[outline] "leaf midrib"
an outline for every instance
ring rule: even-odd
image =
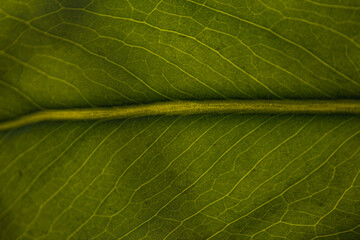
[[[133,105],[112,107],[96,108],[53,109],[45,110],[26,115],[19,118],[3,122],[0,122],[0,131],[6,130],[45,121],[68,121],[83,120],[106,119],[117,119],[161,115],[182,115],[205,114],[223,114],[227,113],[250,114],[254,113],[259,114],[360,114],[360,100],[206,100],[202,101],[172,101]]]

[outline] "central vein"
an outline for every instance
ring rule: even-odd
[[[211,101],[175,101],[146,104],[123,106],[118,107],[98,108],[59,109],[51,109],[33,113],[10,121],[0,122],[0,131],[6,130],[19,127],[30,124],[46,121],[69,121],[80,120],[103,119],[116,119],[138,117],[158,115],[179,115],[202,114],[220,114],[231,113],[248,114],[252,113],[263,114],[360,114],[360,100],[213,100]]]

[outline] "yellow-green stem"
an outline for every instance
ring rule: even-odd
[[[46,121],[69,121],[80,120],[103,119],[116,119],[160,115],[179,115],[202,114],[210,113],[215,114],[233,113],[244,114],[249,114],[253,113],[260,114],[360,114],[360,100],[215,100],[211,101],[175,101],[136,105],[102,108],[57,109],[45,110],[37,112],[15,119],[3,122],[0,122],[0,131],[16,128],[26,125]]]

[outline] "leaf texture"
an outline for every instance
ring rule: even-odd
[[[241,240],[286,239],[293,240],[326,239],[358,240],[360,236],[360,117],[353,115],[338,115],[203,114],[197,115],[146,117],[115,120],[46,122],[0,132],[0,239],[191,239],[237,239]],[[49,109],[98,108],[178,100],[255,99],[360,99],[360,1],[356,0],[240,0],[76,0],[31,0],[0,0],[0,121],[10,120],[34,112]]]

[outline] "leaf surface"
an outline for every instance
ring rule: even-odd
[[[360,117],[353,115],[331,115],[202,114],[193,115],[146,117],[117,120],[46,122],[0,132],[0,239],[273,239],[334,239],[355,240],[360,238]],[[34,112],[49,109],[96,108],[181,100],[252,99],[359,99],[360,93],[360,2],[328,0],[239,1],[221,0],[106,0],[18,1],[0,0],[0,121],[10,120]]]

